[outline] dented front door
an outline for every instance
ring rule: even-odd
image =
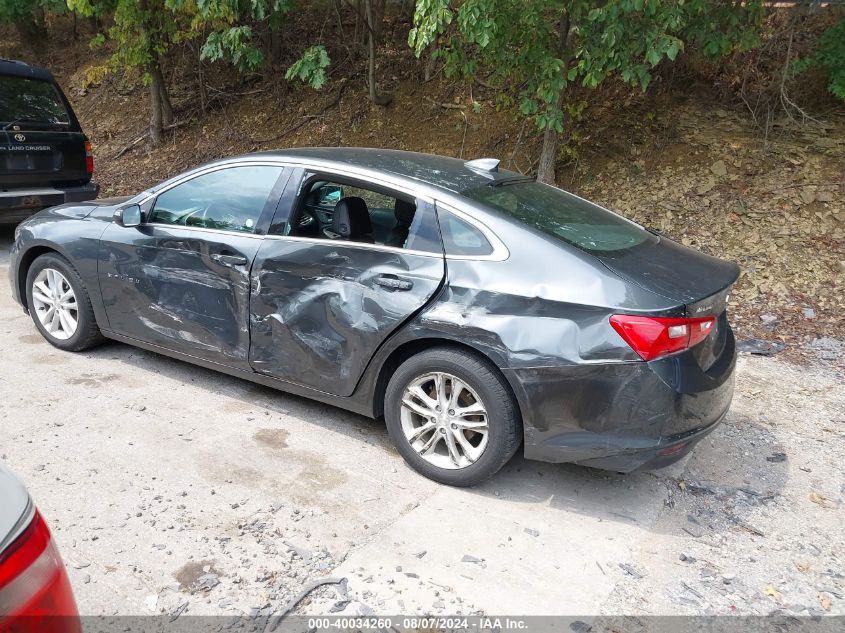
[[[210,166],[174,183],[143,204],[144,222],[138,227],[123,227],[114,222],[105,230],[100,243],[98,274],[110,329],[119,334],[236,368],[248,369],[250,270],[289,173],[283,166],[257,163]]]
[[[152,226],[124,228],[112,223],[101,238],[99,278],[110,327],[119,334],[231,366],[248,368],[247,355],[249,344],[248,315],[249,293],[249,270],[261,242],[261,235],[239,235],[182,227]]]

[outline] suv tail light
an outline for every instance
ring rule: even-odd
[[[664,318],[629,315],[611,315],[610,324],[640,357],[647,361],[688,349],[703,341],[713,330],[716,317],[682,318]]]
[[[76,632],[81,631],[77,608],[63,563],[47,526],[40,514],[36,511],[33,520],[20,536],[0,555],[0,631],[17,631]]]
[[[94,162],[91,143],[89,141],[85,141],[86,168],[88,175],[92,175],[94,170]]]

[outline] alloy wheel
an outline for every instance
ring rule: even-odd
[[[39,321],[49,335],[58,340],[66,340],[70,338],[76,333],[78,326],[78,308],[76,296],[70,284],[65,276],[57,270],[52,268],[45,268],[39,272],[33,283],[32,292],[33,307]]]
[[[436,467],[447,469],[457,469],[466,468],[479,460],[487,446],[489,432],[487,412],[484,404],[478,395],[468,384],[452,374],[441,372],[433,372],[417,377],[403,391],[400,416],[401,426],[406,439],[414,450],[424,459]]]

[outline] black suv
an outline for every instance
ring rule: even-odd
[[[0,224],[16,223],[41,209],[67,202],[75,202],[94,199],[100,187],[92,182],[93,162],[90,143],[84,134],[69,102],[49,71],[20,62],[0,59]]]

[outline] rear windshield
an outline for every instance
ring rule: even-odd
[[[657,238],[637,225],[600,207],[554,187],[539,183],[525,181],[491,187],[485,186],[466,191],[462,195],[485,204],[551,236],[573,245],[592,254],[602,254],[629,249]]]
[[[69,126],[69,116],[64,104],[52,82],[21,77],[0,75],[0,126],[18,123],[23,128],[27,126]]]

